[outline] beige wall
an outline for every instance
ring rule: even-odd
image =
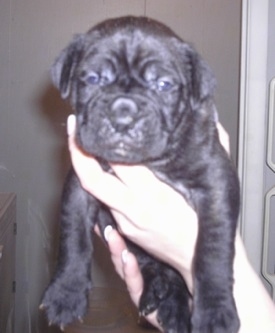
[[[17,194],[18,206],[18,225],[16,270],[17,274],[16,315],[16,333],[44,332],[54,332],[43,328],[44,323],[37,310],[42,291],[49,278],[53,263],[57,230],[57,210],[63,180],[68,164],[65,136],[65,123],[69,108],[65,103],[61,101],[58,94],[51,85],[48,70],[54,58],[70,39],[73,33],[86,31],[93,24],[107,17],[129,14],[152,16],[168,24],[185,39],[191,41],[209,62],[218,79],[217,101],[222,121],[230,133],[232,142],[232,151],[236,156],[238,104],[239,53],[240,37],[240,0],[101,0],[83,0],[79,1],[65,0],[1,0],[0,5],[0,183],[0,191],[12,191]],[[97,258],[95,280],[97,284],[105,284],[110,282],[115,274],[110,270],[106,254],[97,246]]]

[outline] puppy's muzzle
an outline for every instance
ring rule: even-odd
[[[111,111],[110,118],[112,125],[117,131],[122,132],[126,131],[134,126],[138,112],[138,108],[136,103],[131,99],[122,97],[118,97],[120,98],[115,99],[111,106]]]

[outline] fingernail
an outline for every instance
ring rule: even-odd
[[[122,252],[121,257],[122,255],[122,260],[124,264],[127,263],[128,257],[129,252],[128,249],[124,249]]]
[[[72,114],[68,116],[67,121],[67,135],[72,135],[75,129],[76,122],[76,118],[74,114]]]
[[[109,225],[105,227],[104,232],[104,237],[107,242],[108,242],[109,238],[109,235],[110,233],[113,229],[111,225]]]

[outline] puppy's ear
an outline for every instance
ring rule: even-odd
[[[213,99],[216,86],[216,81],[214,76],[211,70],[206,62],[200,57],[196,51],[191,50],[190,56],[191,64],[191,77],[192,85],[191,89],[192,91],[191,93],[195,103],[202,103],[209,99]]]
[[[70,95],[71,83],[74,72],[83,52],[85,43],[84,44],[85,39],[85,35],[77,35],[74,39],[61,53],[56,60],[51,69],[52,80],[55,86],[60,90],[62,98],[66,99]]]
[[[190,85],[190,89],[192,105],[193,109],[195,110],[202,107],[205,102],[213,102],[216,85],[216,81],[214,76],[209,66],[208,65],[193,48],[188,45],[187,48],[187,57],[189,58],[190,72],[190,78],[191,80]]]

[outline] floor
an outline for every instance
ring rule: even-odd
[[[127,292],[126,291],[112,288],[94,288],[92,293],[90,295],[90,303],[88,311],[82,323],[78,322],[74,323],[66,328],[65,333],[86,333],[90,332],[95,333],[149,333],[158,332],[155,329],[147,327],[141,327],[138,323],[139,320],[137,311],[135,307],[132,303]]]

